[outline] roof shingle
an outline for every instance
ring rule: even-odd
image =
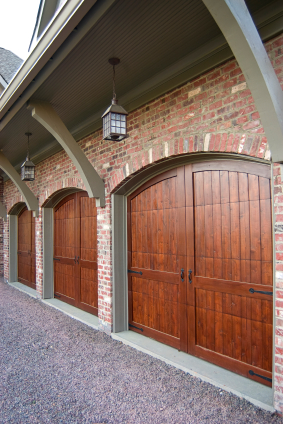
[[[12,79],[15,74],[23,62],[23,60],[21,59],[16,55],[10,51],[0,47],[0,73],[3,78],[7,83],[8,84]]]

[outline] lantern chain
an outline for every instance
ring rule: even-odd
[[[24,134],[28,137],[28,141],[27,145],[28,143],[27,152],[27,160],[30,160],[29,145],[29,139],[30,135],[33,135],[29,132],[28,132]]]
[[[113,100],[117,101],[116,100],[116,93],[115,78],[115,65],[113,65]]]

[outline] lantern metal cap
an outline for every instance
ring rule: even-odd
[[[22,167],[26,166],[31,167],[35,167],[34,163],[28,158],[30,157],[27,157],[26,160],[21,166]]]
[[[121,106],[117,104],[117,100],[113,98],[112,103],[103,114],[101,117],[103,118],[104,116],[110,112],[124,114],[124,115],[128,115],[128,112]]]

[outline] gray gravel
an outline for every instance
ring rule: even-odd
[[[278,415],[265,412],[246,401],[216,388],[162,362],[112,339],[104,333],[97,332],[81,323],[11,287],[0,281],[0,423],[136,423],[282,423],[282,419]]]

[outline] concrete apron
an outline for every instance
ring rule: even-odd
[[[226,391],[245,399],[257,406],[271,412],[275,412],[273,405],[273,389],[268,387],[210,363],[144,336],[131,331],[122,331],[124,332],[110,334],[112,338],[140,351],[145,353],[200,379]],[[31,296],[81,322],[97,330],[99,322],[97,317],[65,303],[57,299],[39,299],[36,290],[30,288],[18,282],[13,283],[9,283],[9,285]]]

